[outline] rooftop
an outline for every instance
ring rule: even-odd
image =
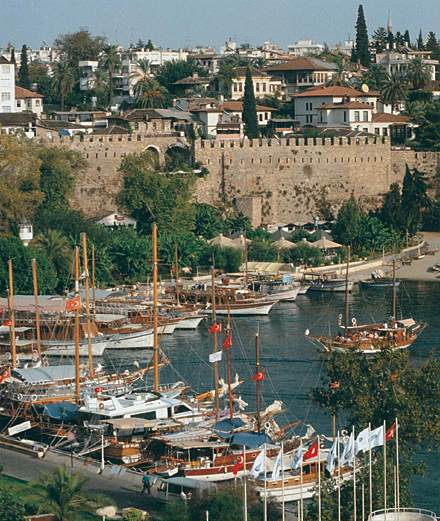
[[[16,99],[26,99],[41,98],[45,97],[43,95],[33,91],[23,88],[19,86],[15,86],[15,95]]]
[[[350,102],[334,103],[329,103],[321,105],[317,110],[338,109],[356,109],[373,110],[373,108],[370,104],[357,101],[348,101]]]
[[[332,86],[325,87],[312,88],[305,91],[294,96],[295,98],[312,97],[354,97],[376,97],[378,93],[372,92],[366,93],[355,89],[350,87]]]
[[[316,70],[331,71],[336,69],[336,65],[332,63],[328,63],[323,61],[316,58],[303,57],[293,58],[285,62],[267,67],[264,69],[269,72],[282,71],[298,71],[305,70],[312,71]]]
[[[380,113],[375,113],[377,114],[373,114],[373,122],[376,123],[384,123],[397,124],[410,123],[410,119],[408,116],[399,114],[399,115],[394,114]]]

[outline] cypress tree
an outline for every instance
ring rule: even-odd
[[[411,42],[409,30],[406,30],[404,34],[404,39],[408,47],[412,46],[411,45]]]
[[[21,52],[21,59],[19,72],[18,77],[18,85],[29,90],[31,86],[29,75],[28,59],[27,52],[27,46],[23,45]]]
[[[435,33],[431,31],[429,33],[427,37],[427,41],[425,47],[426,50],[431,52],[431,58],[436,59],[438,59],[438,57],[440,53],[440,47]]]
[[[356,56],[358,60],[362,65],[367,67],[370,63],[371,59],[369,49],[369,44],[367,28],[362,4],[359,5],[357,22],[356,23]]]
[[[13,47],[11,50],[10,58],[10,62],[14,64],[15,65],[16,65],[15,50]]]
[[[245,135],[249,138],[255,138],[259,137],[259,129],[257,116],[256,103],[254,91],[252,78],[252,74],[250,68],[248,67],[246,72],[243,105],[243,122],[245,126]]]
[[[422,30],[420,29],[419,35],[417,41],[417,49],[421,51],[424,50],[424,43],[423,39]]]

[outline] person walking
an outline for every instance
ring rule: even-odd
[[[151,484],[149,475],[146,473],[143,474],[142,481],[143,487],[141,493],[142,494],[144,494],[147,489],[149,495],[151,495]]]

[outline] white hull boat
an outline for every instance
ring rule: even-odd
[[[176,329],[181,330],[195,330],[204,319],[206,317],[202,316],[196,316],[190,316],[186,318],[184,318],[176,325]]]
[[[219,315],[226,316],[229,314],[232,316],[237,316],[268,315],[275,303],[279,301],[279,298],[275,302],[267,302],[266,299],[264,304],[258,303],[250,304],[252,303],[247,303],[243,305],[232,304],[229,306],[222,305],[220,306],[216,305],[216,314]],[[204,309],[203,312],[208,314],[212,314],[212,308]]]
[[[45,348],[44,353],[45,356],[75,356],[75,343],[72,341],[44,341],[41,346]],[[98,357],[102,356],[108,344],[108,340],[104,338],[92,342],[91,346],[93,356]],[[88,356],[88,346],[87,341],[82,340],[80,345],[79,352],[80,356],[84,357]]]
[[[265,295],[265,300],[274,302],[283,301],[281,302],[295,301],[300,289],[299,287],[294,287],[290,289],[283,289],[283,290],[271,293]]]
[[[153,347],[154,335],[150,330],[146,331],[142,331],[134,333],[122,334],[117,334],[113,335],[108,338],[107,349],[117,350],[132,349],[140,349],[151,348]]]

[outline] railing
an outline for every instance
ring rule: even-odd
[[[438,519],[436,514],[431,511],[426,509],[412,508],[390,508],[386,509],[383,509],[372,512],[369,517],[369,520],[373,520],[376,517],[382,516],[384,517],[388,514],[393,514],[397,515],[402,514],[417,514],[417,515],[429,517],[434,520]]]

